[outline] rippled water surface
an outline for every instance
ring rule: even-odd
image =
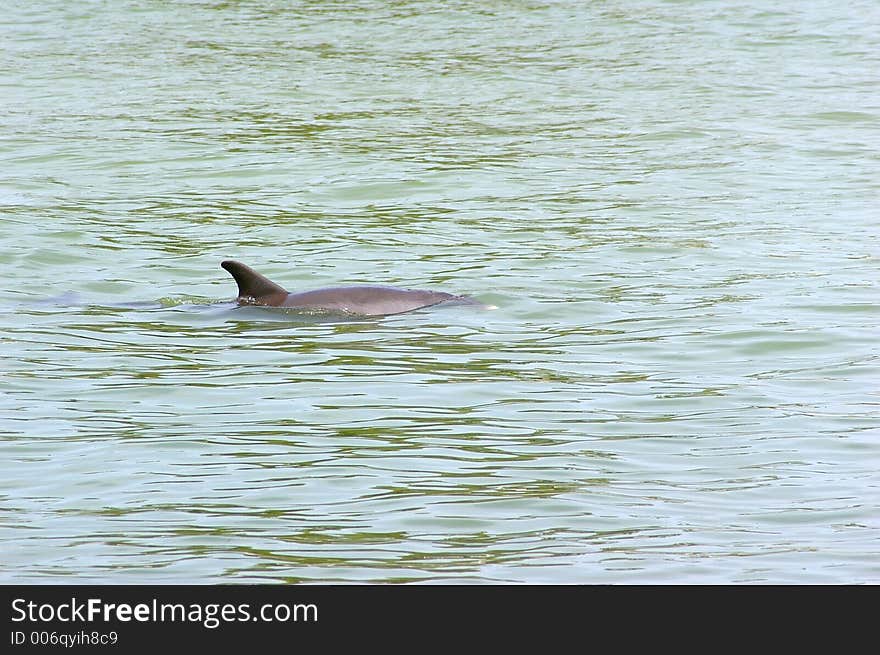
[[[880,582],[880,351],[879,340],[880,7],[874,2],[377,2],[4,2],[0,26],[0,265],[0,582],[230,582],[825,583]],[[291,290],[350,283],[392,284],[469,294],[499,308],[442,307],[384,318],[328,317],[233,305],[235,284],[218,263],[227,257],[244,261]]]

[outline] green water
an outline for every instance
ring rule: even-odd
[[[167,2],[2,3],[0,69],[0,582],[244,582],[813,583],[880,582],[880,392],[878,203],[880,187],[880,5],[874,2],[761,2]],[[347,283],[384,283],[470,294],[499,309],[439,308],[379,319],[328,320],[230,304],[236,285],[218,265],[226,257],[242,260],[292,290]]]

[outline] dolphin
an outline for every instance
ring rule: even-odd
[[[289,292],[243,263],[231,260],[221,261],[221,267],[231,274],[238,286],[237,303],[244,305],[253,305],[292,308],[373,316],[393,315],[448,302],[477,305],[488,308],[470,297],[435,291],[371,285],[331,287],[296,293]]]

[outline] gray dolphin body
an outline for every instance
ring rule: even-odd
[[[232,275],[238,286],[239,293],[237,300],[240,304],[306,309],[374,316],[398,314],[446,302],[483,305],[468,297],[426,290],[408,289],[386,286],[354,286],[332,287],[297,293],[291,293],[241,262],[226,260],[220,265]]]

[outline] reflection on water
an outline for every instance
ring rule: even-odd
[[[876,178],[876,35],[868,3],[851,0],[843,10],[791,3],[775,8],[648,2],[632,8],[584,3],[322,3],[297,6],[262,0],[240,5],[121,3],[99,8],[57,3],[11,9],[3,26],[9,111],[1,117],[5,168],[0,174],[0,356],[0,534],[4,582],[876,582],[878,404]],[[328,316],[233,304],[234,286],[218,263],[229,257],[245,261],[294,290],[368,283],[451,290],[500,308],[439,307],[383,318]]]

